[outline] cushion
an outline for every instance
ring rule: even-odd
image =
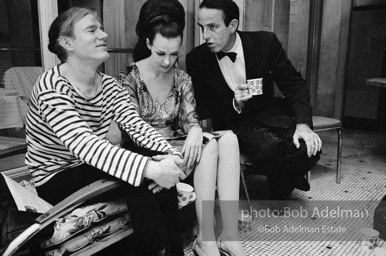
[[[56,248],[47,252],[46,251],[46,256],[61,256],[67,252],[71,253],[79,250],[83,248],[89,244],[96,241],[101,238],[107,236],[116,232],[124,228],[129,228],[129,224],[130,218],[128,214],[126,214],[123,216],[115,219],[106,223],[102,223],[99,225],[89,229],[88,231],[69,240],[65,242]]]
[[[313,116],[313,124],[314,130],[328,129],[331,128],[331,129],[336,128],[340,128],[341,126],[341,121],[338,119],[331,118],[319,116]]]
[[[9,89],[17,90],[25,96],[30,98],[31,92],[34,85],[39,77],[43,71],[42,67],[32,66],[30,67],[12,67],[7,70],[4,74],[3,79],[4,88]]]
[[[44,248],[55,245],[59,244],[65,241],[76,234],[90,227],[92,223],[99,222],[108,217],[122,212],[127,211],[127,205],[124,199],[119,199],[114,201],[98,203],[91,205],[84,206],[76,209],[69,214],[63,217],[59,218],[56,222],[54,226],[54,233],[51,238],[41,243],[41,247]]]

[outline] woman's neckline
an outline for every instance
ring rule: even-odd
[[[136,62],[131,63],[134,67],[137,73],[140,83],[148,93],[152,101],[160,106],[163,106],[167,101],[168,97],[173,96],[173,92],[174,93],[176,88],[176,84],[177,68],[175,67],[173,67],[172,79],[172,83],[167,98],[166,97],[162,103],[160,103],[153,98],[151,94],[150,94],[145,81],[143,79],[141,75],[141,73],[138,67]]]

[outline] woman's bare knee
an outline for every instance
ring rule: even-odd
[[[218,146],[220,150],[224,150],[237,152],[238,155],[239,150],[239,146],[237,136],[232,132],[228,132],[223,135],[222,135],[218,141]]]
[[[209,142],[205,147],[202,153],[204,157],[206,156],[215,157],[217,160],[218,154],[218,144],[216,140],[213,139],[209,141]]]

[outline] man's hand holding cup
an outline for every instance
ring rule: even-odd
[[[249,88],[247,84],[240,84],[239,86],[235,88],[234,95],[234,103],[236,108],[241,111],[244,106],[245,102],[246,102],[253,97],[252,96],[249,92]]]

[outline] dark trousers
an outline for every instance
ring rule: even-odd
[[[258,124],[254,127],[245,127],[237,134],[239,142],[240,152],[245,155],[253,164],[253,170],[257,173],[266,175],[268,179],[268,186],[270,198],[280,200],[287,199],[290,195],[296,184],[317,162],[320,158],[320,152],[315,156],[308,158],[306,144],[301,140],[299,149],[296,148],[292,141],[292,137],[294,133],[294,128],[285,129],[281,128],[273,128]]]
[[[164,248],[168,248],[171,255],[183,255],[183,249],[177,226],[177,218],[178,210],[177,195],[175,187],[168,189],[164,189],[160,192],[154,194],[147,188],[150,183],[149,179],[144,181],[140,187],[135,187],[121,181],[122,187],[118,194],[127,200],[129,213],[134,231],[134,239],[131,240],[132,246],[137,247],[132,254],[143,255],[150,255]],[[39,196],[54,205],[81,188],[99,179],[115,179],[115,178],[89,165],[83,164],[83,165],[63,171],[57,174],[47,182],[37,188]]]

